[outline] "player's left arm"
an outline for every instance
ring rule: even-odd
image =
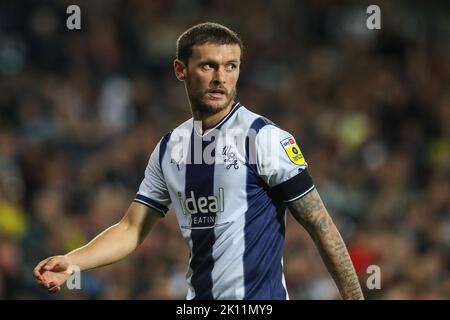
[[[330,274],[334,279],[341,294],[344,299],[364,299],[357,275],[354,268],[345,244],[331,217],[328,213],[316,189],[314,189],[302,198],[289,203],[289,209],[294,217],[308,232],[314,241]]]

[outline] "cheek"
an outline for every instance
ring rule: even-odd
[[[195,74],[190,77],[190,81],[191,87],[195,88],[197,90],[202,91],[208,88],[211,80],[206,76],[202,75]]]
[[[196,92],[197,91],[199,86],[197,81],[194,77],[190,76],[186,78],[186,84],[188,91],[192,92]]]
[[[228,86],[231,88],[236,86],[239,76],[239,74],[235,75],[230,75],[228,79],[227,80]]]

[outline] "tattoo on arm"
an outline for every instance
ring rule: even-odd
[[[319,212],[325,209],[318,193],[316,189],[314,189],[302,198],[291,203],[290,206],[291,212],[297,221],[304,225],[312,224],[316,218]]]
[[[291,203],[289,207],[292,214],[297,221],[304,226],[313,239],[317,246],[327,268],[334,279],[344,299],[363,299],[361,288],[351,260],[344,242],[340,234],[328,213],[317,191],[315,189],[302,198]]]

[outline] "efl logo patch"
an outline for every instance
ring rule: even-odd
[[[287,154],[289,158],[294,164],[301,165],[305,164],[305,160],[298,145],[293,137],[290,137],[285,139],[280,142]]]

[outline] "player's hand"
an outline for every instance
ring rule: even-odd
[[[36,279],[36,282],[46,288],[49,292],[54,293],[58,292],[61,288],[61,285],[70,277],[72,273],[71,266],[70,262],[66,256],[59,255],[61,256],[56,256],[50,257],[38,263],[34,269],[33,273]]]

